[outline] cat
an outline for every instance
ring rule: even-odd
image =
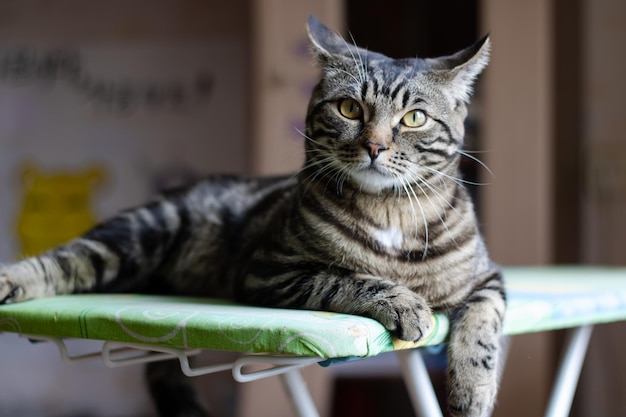
[[[432,311],[447,313],[451,323],[448,345],[448,406],[452,416],[489,416],[496,398],[499,342],[505,308],[505,295],[500,270],[491,262],[478,228],[473,205],[459,172],[468,103],[475,79],[487,64],[491,45],[488,37],[452,55],[438,58],[393,59],[352,45],[311,16],[307,25],[311,48],[322,73],[312,93],[306,118],[304,167],[292,176],[267,178],[215,176],[188,187],[163,194],[146,205],[117,214],[71,242],[0,269],[0,302],[7,303],[59,294],[93,292],[136,292],[221,297],[261,306],[322,310],[373,317],[401,340],[418,341],[432,329]],[[147,371],[157,400],[169,391],[177,392],[181,407],[195,408],[184,384],[157,368]],[[161,416],[186,415],[169,403],[159,405]]]

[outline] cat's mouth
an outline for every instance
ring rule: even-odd
[[[376,161],[378,160],[373,160],[366,166],[361,169],[367,173],[374,173],[379,175],[388,176],[390,176],[388,172],[382,165]]]
[[[382,166],[374,161],[364,166],[362,166],[352,171],[352,179],[364,190],[372,192],[379,192],[385,189],[396,187],[396,178],[392,175]]]

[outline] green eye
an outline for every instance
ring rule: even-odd
[[[357,101],[353,99],[347,98],[341,100],[338,105],[339,112],[345,117],[349,119],[358,119],[362,117],[363,112],[362,108]]]
[[[401,121],[405,126],[414,128],[423,126],[427,122],[427,118],[426,114],[422,111],[418,110],[412,110],[404,115]]]

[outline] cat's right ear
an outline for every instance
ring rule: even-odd
[[[323,64],[327,64],[335,57],[340,57],[350,53],[349,49],[351,45],[344,40],[340,35],[332,31],[328,28],[318,19],[314,16],[310,16],[308,20],[307,30],[312,49],[319,62]]]

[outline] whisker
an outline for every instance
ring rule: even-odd
[[[408,191],[408,187],[406,182],[400,174],[395,174],[396,177],[401,186],[397,188],[398,197],[400,197],[405,193],[409,201],[411,208],[411,212],[413,219],[414,223],[417,224],[418,217],[415,209],[415,205],[413,204],[413,200],[410,193]],[[415,237],[417,240],[417,227]]]
[[[396,175],[405,191],[410,203],[412,210],[415,215],[415,219],[417,223],[417,217],[415,213],[415,208],[412,201],[411,194],[413,195],[421,213],[423,221],[425,238],[424,245],[424,249],[422,255],[422,259],[426,259],[428,249],[429,241],[429,236],[428,223],[424,209],[421,203],[419,198],[411,186],[407,186],[406,182],[402,176]]]
[[[310,137],[303,132],[299,129],[295,127],[294,126],[294,130],[304,138],[309,141],[313,143],[322,147],[324,147],[327,149],[332,149],[332,147],[330,145],[322,143]]]
[[[339,195],[343,194],[343,190],[344,184],[346,180],[350,175],[350,174],[349,170],[345,169],[341,169],[340,171],[340,175],[337,181],[337,190],[339,194]]]
[[[490,153],[493,151],[485,150],[471,150],[467,149],[462,152],[465,152],[469,154],[485,154]]]
[[[360,83],[361,81],[353,74],[345,70],[341,69],[335,69],[338,70],[340,72],[345,74],[352,78],[355,82]]]
[[[367,73],[361,54],[357,52],[358,58],[359,58],[359,62],[358,63],[353,53],[351,48],[348,46],[351,55],[353,60],[357,67],[358,73],[359,71],[359,76],[361,83],[364,83],[367,79]],[[354,44],[356,49],[356,42],[351,32],[349,32],[349,35],[353,44]]]
[[[419,182],[414,184],[421,190],[423,195],[425,195],[430,204],[434,208],[441,223],[454,243],[458,248],[458,244],[453,234],[452,234],[440,212],[434,204],[430,197],[425,193],[423,189],[419,183],[422,183],[429,188],[434,192],[435,192],[431,187],[431,186],[426,180],[422,178],[418,178]],[[449,201],[445,199],[438,193],[436,193],[447,205],[459,215],[460,214],[456,209]]]
[[[475,182],[463,179],[464,178],[455,177],[430,167],[425,166],[424,168],[428,169],[430,171],[436,175],[447,178],[451,180],[460,186],[465,185],[480,186],[489,185],[490,183]]]
[[[427,180],[422,176],[418,174],[407,168],[408,173],[411,175],[411,180],[414,182],[419,182],[423,184],[436,195],[438,199],[456,213],[460,215],[457,209],[452,204],[441,192],[448,192],[446,183],[442,181],[442,185],[446,186],[446,190],[444,191],[434,185]],[[424,193],[426,197],[430,200],[430,197]]]
[[[306,178],[311,178],[311,182],[316,180],[318,176],[322,175],[322,176],[328,172],[332,172],[338,169],[334,167],[328,162],[332,162],[333,157],[328,157],[315,163],[314,165],[310,165],[309,167],[316,167],[319,165],[325,164],[324,165],[321,169],[316,169],[314,174],[313,174]]]
[[[300,174],[307,169],[312,168],[318,167],[320,165],[325,165],[320,169],[316,169],[313,173],[302,179],[303,184],[307,184],[304,190],[304,194],[308,191],[308,187],[314,182],[315,182],[318,176],[323,175],[328,172],[337,169],[330,164],[334,159],[332,156],[328,156],[321,159],[316,159],[308,160],[305,165],[293,174],[291,178]]]
[[[399,178],[405,188],[405,190],[410,189],[418,204],[420,200],[419,197],[411,186],[407,187],[403,184],[405,180],[417,187],[421,193],[426,199],[435,211],[442,225],[456,246],[458,246],[458,244],[441,213],[439,206],[442,205],[447,206],[457,214],[461,215],[451,202],[442,194],[442,190],[432,184],[421,175],[406,167],[405,168],[408,178],[398,175],[395,176]],[[424,187],[425,187],[429,190],[436,196],[440,203],[439,205],[436,204]],[[426,257],[425,253],[422,257]]]
[[[495,176],[491,170],[486,164],[476,157],[472,156],[469,152],[463,151],[457,149],[456,152],[461,155],[466,157],[476,162],[485,169],[489,173],[492,178],[495,178]]]
[[[415,58],[411,74],[409,78],[409,79],[413,79],[417,70],[417,67],[420,61],[418,58],[417,54],[415,57]]]

